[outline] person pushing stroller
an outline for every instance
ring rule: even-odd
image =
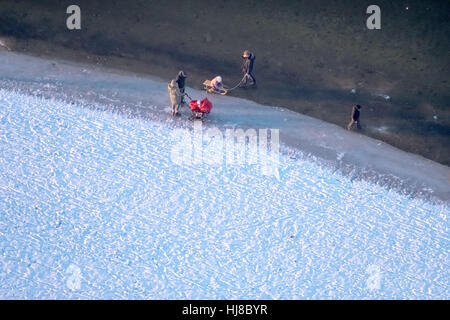
[[[168,84],[168,91],[172,110],[172,114],[173,116],[177,115],[181,106],[184,93],[181,93],[179,86],[175,79]]]

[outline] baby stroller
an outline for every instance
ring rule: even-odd
[[[206,98],[202,100],[191,100],[189,104],[190,108],[192,112],[190,119],[198,119],[202,120],[207,116],[205,115],[209,114],[212,108],[212,103]]]

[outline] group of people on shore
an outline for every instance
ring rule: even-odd
[[[185,81],[187,77],[186,73],[184,71],[180,71],[175,79],[171,80],[168,85],[168,89],[172,112],[173,117],[178,114],[182,105],[185,103],[184,98],[186,96],[185,89]],[[243,78],[239,84],[239,87],[256,87],[256,79],[253,73],[254,63],[255,59],[255,55],[251,52],[249,50],[245,50],[242,55],[242,57],[244,60],[241,70],[243,74]],[[217,76],[209,82],[214,91],[219,93],[225,91],[223,84],[221,76]]]
[[[171,80],[168,86],[169,95],[172,109],[172,115],[174,116],[178,114],[181,107],[185,102],[184,97],[186,96],[185,89],[185,81],[187,76],[184,71],[180,71],[175,79]],[[254,66],[255,56],[250,50],[245,50],[242,55],[244,61],[241,69],[243,76],[242,81],[237,85],[240,87],[256,87],[256,79],[253,72]],[[347,130],[352,130],[355,126],[359,131],[361,128],[360,120],[361,105],[357,104],[352,106],[351,117],[350,121],[347,126]],[[219,93],[224,92],[225,88],[224,88],[221,76],[217,76],[209,82],[213,92],[217,92]]]

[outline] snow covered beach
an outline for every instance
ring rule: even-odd
[[[169,160],[173,142],[170,137],[174,128],[192,126],[185,118],[173,120],[168,115],[166,83],[137,77],[2,52],[0,58],[0,209],[0,298],[161,298],[217,299],[248,298],[260,299],[345,298],[426,298],[449,299],[448,240],[448,168],[328,124],[281,109],[275,109],[228,97],[212,97],[214,108],[208,123],[220,127],[259,128],[279,128],[284,149],[279,158],[279,178],[263,176],[257,166],[196,166],[189,164],[175,165]],[[204,94],[190,89],[193,99]],[[397,182],[396,189],[387,188]]]

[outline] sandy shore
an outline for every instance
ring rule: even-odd
[[[205,126],[213,125],[222,128],[232,127],[245,128],[279,128],[281,144],[301,151],[300,162],[302,157],[315,157],[321,162],[355,178],[372,181],[417,196],[450,201],[449,187],[450,171],[448,167],[414,154],[404,152],[381,141],[355,133],[349,132],[338,126],[282,108],[261,105],[251,101],[228,96],[208,95],[214,105],[214,109]],[[130,73],[89,64],[76,63],[59,60],[49,60],[3,51],[0,54],[0,83],[2,87],[69,101],[83,101],[104,106],[105,111],[120,112],[132,117],[139,117],[155,121],[173,121],[169,115],[166,82],[154,77],[145,77]],[[205,92],[188,87],[189,94],[194,98],[205,97]],[[178,125],[188,127],[193,124],[187,120],[187,111]]]

